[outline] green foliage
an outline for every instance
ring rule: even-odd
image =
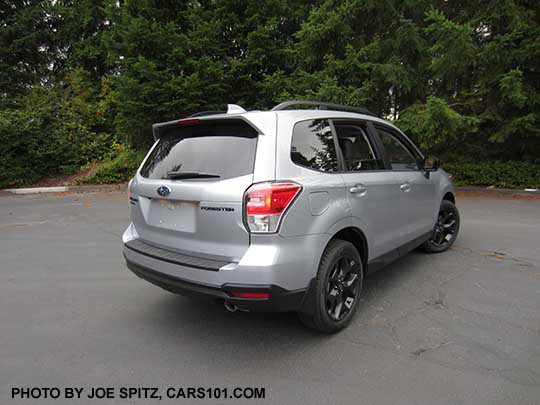
[[[475,162],[453,163],[443,164],[444,169],[453,175],[455,184],[462,186],[470,185],[485,186],[494,186],[498,188],[540,188],[540,164],[535,164],[523,162],[509,161],[505,162],[497,161],[491,161],[489,162]]]
[[[92,184],[101,184],[126,182],[134,175],[144,156],[144,152],[136,151],[126,148],[121,148],[117,155],[104,161],[93,174],[79,181],[79,183],[83,184],[87,183]]]
[[[0,7],[0,105],[11,104],[13,96],[22,95],[29,86],[38,84],[41,79],[50,76],[46,66],[52,62],[50,55],[40,50],[48,48],[52,42],[52,33],[46,17],[50,11],[50,3],[40,0],[30,0],[26,1],[3,1]]]
[[[104,158],[109,152],[114,137],[105,131],[99,132],[93,129],[99,127],[100,121],[95,106],[91,101],[92,95],[92,88],[83,71],[77,70],[67,78],[66,87],[62,92],[55,88],[51,89],[37,87],[29,94],[17,100],[18,104],[13,108],[6,108],[0,112],[0,187],[29,184],[47,175],[64,174],[71,174],[79,167],[91,161]]]
[[[144,150],[152,143],[151,124],[181,117],[203,110],[222,110],[229,101],[250,109],[264,109],[286,99],[305,98],[363,106],[384,117],[395,121],[429,154],[434,154],[450,162],[459,160],[540,162],[540,23],[540,7],[534,1],[486,0],[479,6],[478,2],[434,0],[274,0],[164,1],[142,0],[6,0],[0,8],[0,186],[26,184],[44,176],[71,171],[89,162],[110,158],[113,142],[125,145],[127,149]]]
[[[445,100],[435,97],[429,97],[426,103],[412,106],[403,111],[397,124],[402,130],[411,134],[421,149],[430,154],[439,155],[449,155],[448,149],[454,152],[465,149],[470,137],[478,131],[479,119],[475,117],[470,117],[462,115],[451,108]]]

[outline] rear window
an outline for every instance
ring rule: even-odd
[[[210,180],[225,179],[237,177],[253,173],[255,154],[257,144],[258,134],[249,124],[241,120],[211,120],[199,124],[183,127],[174,125],[163,133],[139,173],[144,177],[151,179],[164,179],[173,178],[170,173],[198,173],[214,175]]]
[[[325,172],[334,172],[338,170],[338,164],[333,136],[328,121],[323,119],[315,119],[317,120],[303,121],[298,123],[294,126],[291,144],[291,160],[298,165]]]

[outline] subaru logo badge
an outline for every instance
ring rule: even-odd
[[[161,186],[157,189],[157,193],[161,196],[164,197],[168,196],[171,192],[171,191],[170,187],[166,186]]]

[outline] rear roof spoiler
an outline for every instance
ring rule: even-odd
[[[168,130],[179,125],[192,125],[200,122],[198,118],[204,118],[212,116],[219,116],[218,119],[228,119],[227,115],[230,115],[232,119],[237,114],[242,114],[247,112],[244,108],[235,104],[227,104],[227,111],[214,110],[197,112],[184,119],[177,120],[154,124],[152,128],[155,141],[159,139],[162,134]],[[352,112],[377,117],[377,115],[364,108],[350,106],[313,100],[290,100],[281,103],[273,107],[270,111],[281,111],[291,109],[291,107],[311,106],[319,110],[328,110]],[[253,127],[253,124],[240,116],[235,117],[243,120]]]
[[[236,115],[227,116],[226,114],[204,114],[206,115],[192,116],[183,119],[165,122],[161,123],[157,123],[152,126],[154,138],[156,141],[171,130],[186,127],[195,127],[193,128],[201,127],[200,124],[205,124],[209,125],[221,123],[229,127],[233,125],[244,126],[248,126],[255,132],[259,134],[263,134],[254,124],[244,117]]]

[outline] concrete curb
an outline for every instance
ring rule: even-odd
[[[503,189],[480,187],[475,187],[467,186],[465,187],[455,187],[455,191],[459,193],[468,194],[480,194],[484,195],[488,194],[496,196],[504,196],[508,197],[517,196],[540,196],[540,191],[529,191],[513,189]]]
[[[64,192],[71,193],[87,193],[113,191],[124,191],[127,187],[127,183],[122,183],[118,184],[88,185],[49,187],[21,188],[0,190],[0,196],[47,193],[60,193]],[[487,194],[510,197],[515,196],[540,196],[540,191],[530,191],[507,189],[502,189],[479,187],[455,187],[455,192],[466,194],[480,194],[485,195]]]
[[[29,194],[50,193],[61,193],[65,192],[70,193],[89,193],[93,192],[116,191],[122,191],[127,189],[127,183],[122,183],[120,184],[89,185],[64,186],[52,187],[19,188],[0,190],[0,196]]]

